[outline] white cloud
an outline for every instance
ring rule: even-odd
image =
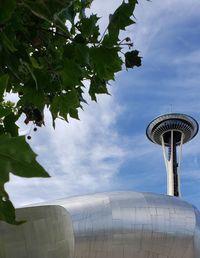
[[[196,50],[185,54],[184,56],[178,57],[173,60],[174,64],[190,66],[188,65],[196,65],[200,64],[200,50]]]
[[[192,4],[190,1],[184,0],[180,2],[179,0],[164,0],[166,1],[155,0],[148,2],[145,0],[141,1],[138,1],[139,3],[136,8],[135,16],[137,24],[127,31],[132,35],[137,48],[141,50],[144,57],[145,57],[151,52],[156,50],[154,46],[160,41],[160,34],[167,33],[168,30],[174,31],[176,24],[191,17],[198,17],[199,15],[200,2],[197,0],[192,1]],[[185,44],[189,44],[187,39],[179,38]],[[178,32],[176,37],[179,37]],[[159,59],[159,56],[155,57]],[[192,30],[192,28],[189,29]]]
[[[31,145],[38,154],[38,159],[43,166],[52,174],[52,179],[24,179],[11,176],[11,182],[7,184],[7,188],[10,193],[12,198],[17,205],[27,204],[27,202],[33,202],[42,199],[57,198],[72,195],[109,189],[112,182],[111,178],[119,171],[119,167],[125,158],[125,149],[120,144],[120,140],[119,136],[115,130],[115,123],[118,115],[121,111],[119,106],[114,101],[114,97],[106,96],[101,96],[98,103],[90,103],[90,105],[85,107],[85,111],[80,111],[80,115],[81,121],[71,120],[69,124],[61,120],[57,120],[55,132],[52,128],[51,121],[48,112],[46,115],[47,119],[46,128],[40,129],[37,133],[32,132],[32,136]],[[16,193],[21,192],[21,197]]]

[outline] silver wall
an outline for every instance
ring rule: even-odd
[[[44,258],[50,257],[59,258],[161,258],[200,258],[200,216],[199,212],[196,208],[179,198],[157,194],[128,192],[115,192],[113,193],[105,193],[65,199],[51,202],[51,209],[56,208],[44,213],[43,212],[48,206],[20,209],[19,214],[23,211],[23,218],[26,217],[29,222],[23,225],[23,230],[18,227],[9,226],[4,223],[0,223],[0,258],[21,258],[25,257]],[[57,208],[62,210],[63,217],[57,214]],[[37,217],[42,215],[42,221]],[[48,224],[46,224],[46,218],[48,218]],[[55,252],[48,252],[53,249]],[[70,215],[66,215],[68,211]],[[37,253],[33,252],[37,249]]]
[[[179,198],[157,194],[128,192],[116,192],[79,197],[57,201],[56,203],[66,208],[72,216],[75,238],[75,258],[169,258],[200,258],[200,213],[191,205]]]
[[[65,209],[59,206],[44,206],[42,207],[32,207],[20,209],[17,209],[17,216],[19,220],[28,220],[25,224],[18,226],[9,225],[3,222],[0,223],[0,258],[69,258],[73,258],[74,244],[74,238],[71,219],[69,215]]]

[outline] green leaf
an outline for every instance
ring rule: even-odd
[[[70,118],[71,117],[75,119],[79,120],[78,110],[76,109],[72,109],[72,107],[69,111]]]
[[[43,65],[40,65],[36,59],[37,58],[35,58],[32,56],[30,56],[30,60],[32,65],[35,69],[42,69],[43,67]]]
[[[64,62],[64,67],[62,72],[61,73],[63,81],[64,87],[66,89],[71,88],[75,86],[83,84],[81,82],[82,72],[83,74],[83,72],[79,64],[72,60],[65,59]]]
[[[5,132],[3,125],[0,125],[0,135],[4,134]]]
[[[54,118],[55,117],[60,116],[64,118],[67,122],[68,121],[67,118],[68,113],[72,113],[69,115],[76,116],[74,112],[73,111],[77,109],[80,105],[80,102],[79,97],[76,90],[72,90],[72,91],[65,93],[67,94],[63,94],[60,96],[55,96],[51,105],[50,110],[52,113]]]
[[[15,225],[19,225],[25,222],[26,221],[16,221],[15,209],[12,203],[9,199],[5,199],[5,198],[0,196],[0,220],[3,221],[7,222],[7,223]]]
[[[26,62],[21,59],[20,60],[20,64],[21,62],[22,69],[24,69],[29,73],[30,73],[31,76],[35,83],[36,90],[38,90],[38,86],[37,79],[35,75],[31,66],[32,65],[28,65],[30,64]]]
[[[4,118],[9,115],[13,112],[13,109],[15,105],[13,102],[8,101],[6,102],[1,102],[0,105],[0,118]]]
[[[13,137],[18,136],[18,127],[15,123],[17,119],[18,121],[19,116],[14,115],[14,113],[11,113],[5,117],[3,121],[4,123],[4,127],[6,132],[10,133]]]
[[[9,79],[9,75],[7,74],[5,74],[1,76],[0,79],[0,101],[4,100],[3,99],[3,95],[5,90],[6,90],[8,83]]]
[[[69,63],[71,62],[75,69],[78,69],[78,73],[81,68],[79,67],[84,67],[90,64],[89,55],[89,50],[90,50],[88,46],[84,44],[80,44],[76,43],[77,44],[67,44],[64,49],[64,51],[63,58],[65,59],[72,60],[72,62],[70,61]],[[71,64],[68,64],[68,62],[65,66],[67,70],[67,67]],[[74,63],[75,61],[75,65]],[[77,65],[78,63],[78,67]]]
[[[9,51],[14,52],[17,50],[14,46],[13,42],[9,37],[8,38],[6,34],[1,32],[0,37],[0,38],[3,43],[4,47],[8,49]]]
[[[0,118],[2,118],[10,114],[12,111],[10,108],[2,107],[4,106],[0,105]]]
[[[134,21],[130,18],[133,14],[134,9],[137,2],[136,0],[129,0],[127,4],[123,1],[121,5],[117,8],[113,15],[110,16],[110,22],[108,28],[109,33],[113,33],[112,29],[113,30],[125,30],[126,27],[134,23]]]
[[[65,20],[60,19],[60,18],[59,14],[63,12],[64,10],[68,8],[69,4],[71,4],[71,0],[64,0],[66,1],[57,0],[51,1],[53,0],[42,0],[38,1],[24,0],[23,5],[28,8],[33,14],[41,19],[46,21],[50,23],[50,24],[53,23],[57,25],[57,27],[67,34],[69,34],[69,33],[65,25],[65,22],[67,18],[67,16]]]
[[[72,2],[71,5],[70,5],[66,8],[65,9],[63,13],[65,16],[66,20],[70,21],[72,25],[72,26],[74,30],[74,20],[77,13],[76,12],[75,7],[74,9],[74,5]]]
[[[9,197],[7,193],[4,188],[4,185],[0,184],[0,220],[3,221],[7,222],[7,223],[15,225],[19,225],[25,222],[26,221],[16,221],[15,210],[15,209],[12,203],[9,199]]]
[[[124,0],[122,3],[116,10],[113,14],[114,15],[110,15],[110,21],[108,27],[108,34],[105,35],[103,42],[104,45],[116,44],[117,43],[119,39],[118,38],[120,30],[125,30],[127,26],[128,26],[135,23],[130,17],[133,15],[133,12],[137,3],[137,0],[128,0],[128,4],[127,2],[126,4]]]
[[[139,55],[138,57],[139,51],[135,50],[128,52],[125,53],[125,62],[126,68],[133,68],[135,66],[139,67],[140,65],[141,67],[141,58]]]
[[[92,100],[97,101],[96,94],[106,94],[110,95],[107,89],[107,86],[106,81],[99,78],[95,76],[91,79],[91,81],[89,91],[89,93],[91,97]]]
[[[83,44],[77,44],[75,47],[74,60],[82,67],[90,65],[90,61],[89,52],[90,50],[88,46]]]
[[[119,71],[121,70],[122,61],[120,57],[118,55],[119,48],[113,47],[114,48],[109,48],[102,46],[98,47],[95,47],[91,48],[90,53],[90,62],[96,72],[97,76],[105,80],[113,80],[114,78],[114,74]]]
[[[86,39],[80,34],[78,34],[74,37],[74,41],[72,42],[80,44],[85,44],[86,43]]]
[[[35,87],[24,87],[20,90],[22,90],[22,94],[23,94],[20,100],[18,101],[17,106],[18,108],[23,107],[34,106],[40,109],[41,110],[43,110],[45,105],[45,98],[44,94],[42,90],[37,91],[35,88]]]
[[[19,176],[28,177],[46,177],[50,176],[47,173],[35,159],[37,155],[34,153],[26,142],[24,136],[12,137],[8,135],[1,135],[0,138],[1,145],[0,146],[0,167],[1,171],[0,176],[0,220],[2,220],[15,225],[23,223],[23,221],[16,221],[15,212],[14,206],[12,204],[4,188],[4,184],[9,181],[9,172]]]
[[[92,15],[88,18],[83,18],[82,17],[81,22],[78,28],[81,33],[81,35],[85,38],[90,39],[90,42],[97,42],[97,39],[100,33],[99,32],[99,26],[96,24],[99,18],[95,15]]]
[[[27,177],[49,177],[48,173],[44,170],[44,169],[36,160],[36,155],[32,150],[26,141],[24,136],[12,137],[8,135],[1,135],[0,138],[0,167],[1,171],[0,182],[2,185],[9,180],[9,173],[12,173],[18,176]]]
[[[49,11],[48,5],[45,4],[43,0],[41,1],[37,1],[25,0],[23,4],[35,15],[42,19],[49,21],[52,17],[51,16],[50,9]]]
[[[0,24],[2,24],[6,22],[10,19],[12,15],[16,5],[16,1],[14,0],[0,0]]]

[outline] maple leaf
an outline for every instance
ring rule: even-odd
[[[49,177],[48,173],[44,169],[36,160],[36,156],[37,156],[26,142],[24,136],[12,137],[8,135],[0,135],[0,171],[1,175],[0,180],[0,220],[5,220],[10,223],[16,224],[15,217],[15,211],[13,206],[10,201],[8,196],[4,189],[4,184],[9,181],[9,173],[12,173],[18,176],[30,178],[35,176],[42,177]]]

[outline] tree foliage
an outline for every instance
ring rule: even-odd
[[[84,94],[87,90],[92,100],[97,101],[96,94],[109,94],[107,87],[109,80],[114,80],[116,73],[122,70],[123,64],[127,68],[132,68],[141,65],[141,59],[138,51],[134,49],[130,38],[119,39],[120,31],[135,23],[132,16],[137,0],[124,1],[110,17],[108,26],[101,35],[98,23],[99,17],[95,14],[86,15],[86,9],[90,7],[93,0],[0,0],[0,6],[0,127],[0,219],[13,224],[17,224],[14,208],[4,187],[5,183],[9,181],[9,173],[24,177],[47,177],[48,173],[36,162],[36,156],[27,143],[24,136],[19,136],[16,122],[23,113],[26,115],[25,124],[32,123],[39,127],[44,124],[44,108],[48,108],[51,113],[54,127],[56,118],[61,118],[68,121],[68,116],[79,120],[78,111],[84,102]],[[5,93],[18,93],[18,101],[14,104],[5,99]],[[89,88],[85,87],[84,81],[89,82]],[[123,53],[123,47],[127,52]]]

